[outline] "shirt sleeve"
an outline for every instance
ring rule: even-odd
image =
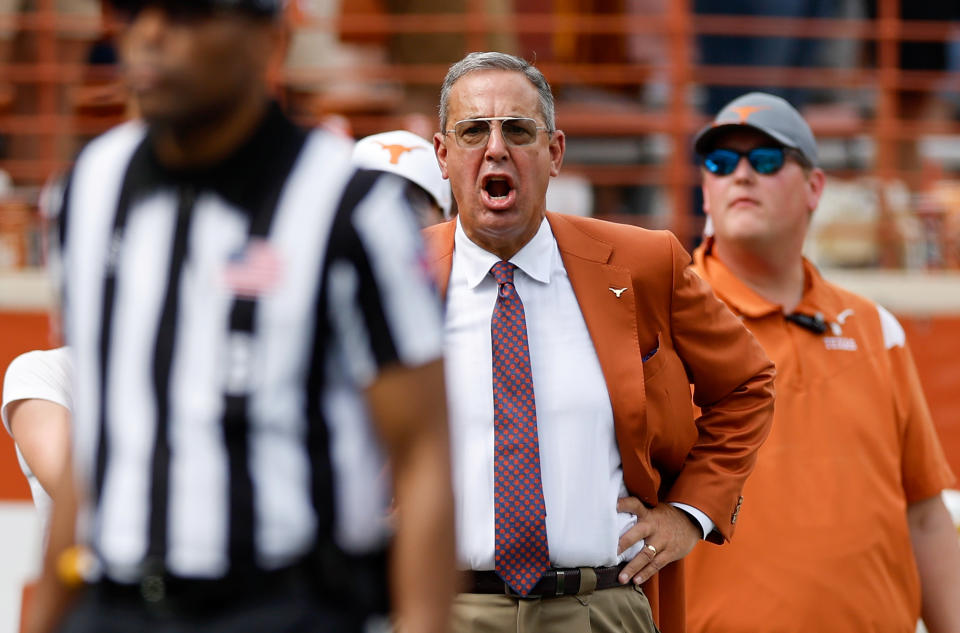
[[[693,518],[700,527],[702,533],[701,538],[706,538],[714,530],[715,526],[714,522],[702,511],[694,507],[687,504],[676,502],[670,502],[673,506],[688,514],[692,518]]]
[[[10,428],[8,413],[8,406],[17,400],[36,399],[51,401],[68,409],[72,407],[70,383],[70,369],[67,348],[59,348],[54,350],[28,352],[17,357],[10,363],[5,374],[0,415],[4,426],[9,434]]]
[[[353,379],[365,386],[372,382],[379,370],[388,365],[419,366],[442,356],[442,318],[441,307],[414,212],[403,193],[404,181],[394,175],[360,171],[353,179],[335,220],[330,238],[330,252],[326,264],[327,315],[335,337],[343,350],[343,358]]]
[[[892,376],[895,404],[901,428],[902,442],[901,469],[904,490],[908,503],[919,501],[933,496],[954,484],[955,478],[947,461],[930,413],[913,359],[902,327],[893,315],[879,305],[879,313]]]

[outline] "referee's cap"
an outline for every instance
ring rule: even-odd
[[[741,96],[726,105],[717,115],[714,121],[699,131],[695,138],[695,151],[702,156],[711,149],[712,142],[720,131],[738,126],[747,126],[764,133],[783,145],[798,150],[813,167],[818,163],[817,145],[811,129],[799,112],[787,101],[777,96],[759,92],[752,92]]]
[[[122,11],[135,12],[147,6],[159,6],[180,11],[192,9],[216,9],[216,8],[241,10],[264,16],[272,16],[283,12],[286,0],[109,0],[110,4]]]
[[[395,130],[366,137],[356,142],[353,152],[353,163],[358,167],[395,173],[420,186],[431,196],[442,210],[445,217],[449,217],[452,201],[450,185],[443,177],[435,156],[433,145],[418,135],[405,130]]]

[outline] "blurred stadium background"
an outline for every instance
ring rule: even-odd
[[[471,50],[502,50],[537,61],[557,94],[558,125],[569,137],[563,176],[550,185],[551,210],[583,214],[673,231],[689,246],[695,245],[703,225],[690,137],[726,100],[754,87],[783,95],[801,108],[816,132],[829,182],[808,242],[808,253],[829,277],[886,305],[904,322],[938,429],[956,473],[960,473],[960,98],[960,11],[944,0],[291,0],[287,12],[292,34],[289,57],[272,72],[277,97],[301,122],[325,125],[355,137],[403,127],[429,138],[435,129],[439,85],[448,65]],[[59,344],[47,315],[55,294],[42,272],[44,228],[37,207],[43,183],[66,168],[85,141],[128,116],[130,109],[116,69],[116,18],[95,3],[28,0],[20,13],[0,13],[0,373],[19,352]],[[0,633],[16,632],[22,581],[33,573],[40,544],[25,484],[6,433],[0,436]]]

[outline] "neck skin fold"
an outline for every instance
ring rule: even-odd
[[[805,287],[805,275],[802,260],[801,248],[794,246],[776,248],[760,249],[714,240],[713,254],[729,268],[732,273],[766,300],[781,306],[784,313],[790,314],[801,301]]]

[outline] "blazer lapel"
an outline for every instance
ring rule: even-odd
[[[631,492],[650,502],[656,500],[656,488],[645,469],[649,464],[646,433],[646,405],[642,355],[638,338],[636,289],[629,269],[608,263],[613,255],[613,246],[588,235],[560,215],[547,212],[547,218],[558,244],[562,259],[599,359],[612,406],[616,435],[620,449],[625,480]],[[429,261],[435,273],[441,296],[445,298],[452,266],[456,222],[452,221],[428,227],[424,232]]]
[[[560,215],[548,212],[547,217],[559,247],[562,259],[592,340],[602,369],[612,405],[617,437],[622,456],[625,451],[636,452],[635,459],[622,459],[626,481],[648,481],[649,477],[642,470],[642,464],[647,463],[645,435],[645,396],[642,354],[638,340],[636,291],[630,271],[626,268],[610,264],[614,246],[586,234]],[[651,491],[631,490],[635,494],[649,495]]]
[[[452,261],[456,223],[455,219],[428,227],[423,232],[428,261],[435,276],[441,298],[445,300],[452,266]]]

